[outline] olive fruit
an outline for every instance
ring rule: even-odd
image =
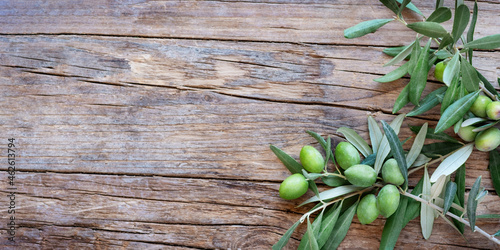
[[[391,216],[397,209],[399,205],[400,198],[400,194],[396,186],[390,184],[386,184],[379,192],[377,198],[377,207],[381,215],[382,215],[387,218]]]
[[[460,138],[467,142],[473,142],[477,134],[477,132],[475,132],[471,131],[477,127],[471,126],[467,126],[465,127],[460,127],[458,131],[458,134]]]
[[[445,66],[444,61],[440,61],[442,62],[437,63],[435,67],[434,74],[435,78],[439,81],[443,82],[443,77],[444,71],[446,67],[446,64]]]
[[[351,167],[346,170],[345,170],[344,174],[348,181],[352,184],[359,187],[367,187],[372,186],[375,182],[377,177],[377,173],[376,172],[371,166],[362,164],[358,164],[358,165],[351,166]]]
[[[500,131],[497,127],[493,127],[486,130],[482,131],[476,136],[475,140],[475,144],[476,148],[480,151],[490,151],[496,148],[500,145]]]
[[[301,149],[300,154],[300,160],[303,166],[308,172],[315,173],[320,173],[324,168],[324,163],[325,165],[324,159],[320,152],[315,148],[311,146],[306,145]]]
[[[500,119],[500,101],[494,101],[490,103],[489,103],[486,108],[486,113],[489,119],[498,120]]]
[[[396,160],[393,158],[391,158],[384,163],[382,169],[382,173],[383,179],[386,183],[390,183],[396,185],[400,185],[404,183],[404,178],[398,165]]]
[[[357,150],[351,143],[347,142],[340,142],[337,146],[335,152],[335,158],[338,164],[342,169],[346,170],[352,166],[360,163],[361,161],[359,153]]]
[[[361,199],[357,208],[357,217],[361,224],[368,224],[372,222],[378,217],[379,213],[376,203],[376,198],[374,194],[368,194]]]
[[[281,184],[279,188],[279,193],[280,197],[284,199],[289,200],[295,199],[300,197],[306,193],[308,189],[308,183],[303,175],[299,173],[296,173],[286,178]]]
[[[483,95],[479,95],[473,104],[470,109],[471,112],[478,117],[483,117],[483,118],[487,116],[486,113],[486,109],[487,105],[491,103],[493,101],[488,97]]]

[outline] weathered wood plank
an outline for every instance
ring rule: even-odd
[[[29,173],[19,172],[17,181],[20,185],[17,198],[20,203],[16,213],[20,229],[18,233],[18,246],[38,246],[44,249],[65,246],[87,248],[112,245],[130,248],[135,244],[148,246],[167,247],[220,248],[245,249],[266,248],[273,244],[310,206],[298,209],[294,206],[306,198],[296,201],[284,201],[277,196],[278,183],[211,179],[71,174],[43,173]],[[370,248],[378,244],[384,219],[377,220],[374,224],[361,226],[356,218],[344,246]],[[441,244],[449,245],[466,244],[458,235],[448,233],[449,227],[439,219],[436,223],[436,232],[429,241],[422,243],[423,248]],[[403,246],[421,238],[418,223],[413,221],[402,234],[399,245]],[[478,208],[478,214],[491,213],[500,213],[500,201],[494,197],[487,197]],[[495,246],[478,234],[466,233],[470,246],[481,248],[491,248]],[[499,222],[495,220],[479,220],[479,226],[488,231],[494,231]],[[300,237],[306,229],[302,225],[293,237]],[[0,246],[10,245],[5,239],[0,239]],[[292,239],[290,248],[299,243]],[[358,235],[365,235],[361,241]],[[446,237],[446,242],[439,238]]]
[[[389,45],[402,44],[412,41],[415,35],[398,22],[391,23],[381,29],[382,35],[369,35],[364,38],[348,40],[343,37],[343,30],[360,22],[380,18],[392,18],[394,14],[377,1],[373,0],[367,1],[360,0],[354,1],[243,1],[153,1],[141,0],[124,2],[120,1],[87,1],[83,2],[74,0],[35,2],[29,0],[5,1],[0,12],[0,34],[97,34],[109,36],[132,36],[201,39],[260,41],[304,43],[376,45]],[[481,13],[476,31],[481,36],[496,34],[500,6],[497,1],[480,1],[479,8]],[[427,17],[434,9],[434,1],[413,1]],[[407,16],[414,21],[421,20],[416,13],[406,11]],[[451,27],[451,22],[447,22],[446,27]],[[396,32],[398,37],[392,37]],[[470,1],[467,5],[472,6]]]

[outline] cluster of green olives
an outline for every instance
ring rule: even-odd
[[[392,215],[398,208],[400,196],[397,186],[404,184],[404,178],[395,159],[391,158],[384,163],[381,170],[382,178],[385,184],[379,191],[377,196],[372,193],[366,195],[361,199],[357,211],[358,220],[363,224],[368,224],[374,221],[380,214],[386,218]],[[361,163],[361,158],[357,149],[350,142],[341,142],[336,146],[334,154],[337,164],[341,169],[341,173],[350,184],[360,187],[371,187],[377,182],[377,173],[372,166]],[[280,197],[287,200],[299,198],[307,192],[309,186],[306,178],[301,173],[295,173],[284,180],[281,184],[279,190]],[[300,161],[305,170],[311,173],[319,173],[324,172],[325,161],[322,155],[316,148],[307,145],[302,148],[300,154]]]
[[[497,148],[500,144],[500,131],[498,128],[494,127],[489,128],[480,132],[476,132],[472,131],[477,128],[472,125],[464,127],[461,127],[458,132],[459,137],[468,142],[475,141],[475,147],[480,151],[490,151]],[[473,113],[476,117],[487,118],[494,120],[500,120],[500,101],[493,101],[488,97],[480,94],[471,107],[469,111]]]
[[[460,138],[467,142],[475,142],[475,147],[480,151],[490,151],[497,148],[500,144],[500,130],[495,126],[480,132],[474,132],[475,126],[470,125],[459,129],[458,134]],[[500,120],[500,101],[493,101],[487,96],[479,95],[469,110],[472,113],[477,117],[490,119],[495,121]],[[435,67],[434,75],[436,79],[442,82],[443,80],[443,76],[446,65],[442,60],[441,62],[437,63]]]

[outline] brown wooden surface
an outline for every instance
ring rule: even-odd
[[[82,249],[230,249],[269,249],[309,207],[295,208],[306,197],[293,201],[281,200],[278,195],[279,184],[289,173],[269,149],[269,144],[274,144],[297,158],[301,147],[306,144],[318,145],[303,131],[312,130],[324,135],[332,135],[337,143],[343,139],[335,130],[347,125],[368,139],[366,117],[371,114],[378,120],[390,121],[393,102],[408,79],[382,84],[372,81],[395,67],[381,68],[390,58],[381,52],[385,47],[404,45],[415,36],[398,23],[390,23],[375,34],[352,40],[343,39],[343,30],[359,22],[375,18],[390,18],[393,14],[377,1],[272,1],[149,1],[145,0],[109,1],[42,1],[0,1],[0,143],[6,147],[8,138],[16,138],[18,152],[17,193],[17,243],[13,245],[7,241],[5,226],[7,222],[7,181],[6,164],[1,165],[0,184],[2,195],[0,248],[45,249],[63,248]],[[439,218],[428,241],[422,238],[418,220],[411,221],[401,235],[396,248],[443,249],[477,248],[490,249],[499,247],[466,228],[465,240]],[[493,190],[487,166],[487,154],[475,152],[468,164],[466,185],[468,190],[479,175],[490,194],[477,210],[479,214],[500,213],[500,199]],[[371,225],[362,226],[356,218],[341,248],[378,248],[384,221],[381,217]],[[479,1],[480,16],[476,30],[476,37],[500,33],[500,2],[495,1]],[[496,81],[500,71],[500,51],[476,51],[475,66],[491,81]],[[408,125],[436,124],[439,111],[433,110],[428,115],[406,119],[401,132],[401,138],[412,135]],[[491,234],[500,229],[500,220],[479,220],[478,225]],[[427,16],[432,12],[434,1],[414,1]],[[287,246],[291,249],[297,246],[305,227],[301,225]],[[440,87],[438,83],[429,81],[426,93]],[[421,172],[410,177],[410,184],[415,185]],[[418,16],[405,12],[414,21]],[[5,152],[0,155],[4,163],[7,156]]]

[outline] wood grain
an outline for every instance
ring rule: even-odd
[[[375,34],[353,40],[343,38],[342,30],[364,20],[392,17],[391,13],[377,1],[98,1],[0,1],[0,119],[1,143],[7,144],[7,138],[16,138],[18,152],[17,193],[17,222],[19,226],[16,245],[7,241],[5,226],[1,230],[0,246],[5,249],[132,249],[269,249],[310,206],[295,207],[308,197],[286,202],[278,197],[279,184],[289,173],[269,149],[270,144],[276,145],[297,159],[301,146],[308,144],[319,147],[304,131],[313,130],[324,136],[331,135],[336,144],[344,139],[336,130],[344,125],[352,128],[368,139],[366,119],[369,114],[377,120],[393,120],[392,103],[409,79],[383,84],[372,81],[397,67],[382,67],[390,58],[382,53],[383,48],[406,44],[415,36],[398,23],[391,23]],[[413,220],[403,231],[396,247],[426,249],[499,248],[478,234],[466,230],[465,240],[442,220],[437,220],[432,237],[427,241],[422,239],[418,220]],[[500,200],[494,191],[487,167],[487,154],[476,152],[468,162],[466,186],[468,190],[479,175],[483,177],[483,184],[491,194],[479,205],[478,214],[500,213]],[[360,225],[356,218],[341,248],[377,248],[384,223],[382,217],[369,226]],[[477,37],[498,33],[500,4],[494,1],[479,1],[480,16],[476,33]],[[500,54],[498,50],[475,52],[474,65],[493,83],[500,75]],[[433,109],[428,114],[406,119],[399,137],[405,138],[413,135],[408,127],[426,122],[435,127],[440,110]],[[500,220],[479,220],[478,225],[492,234],[499,229]],[[1,165],[0,188],[3,198],[8,194],[6,166]],[[306,228],[302,224],[293,235],[287,248],[295,249]],[[433,10],[433,2],[415,1],[426,15]],[[431,77],[425,93],[442,86]],[[422,173],[417,171],[410,179],[410,184],[415,185]],[[4,211],[1,224],[5,224],[8,215]],[[418,16],[405,12],[413,20],[419,20]],[[360,8],[369,6],[369,11],[359,12]],[[7,154],[1,154],[0,159],[6,161]],[[412,110],[408,105],[401,112]]]

